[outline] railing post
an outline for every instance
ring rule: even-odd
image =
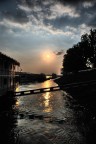
[[[44,93],[44,89],[40,89],[41,94],[43,91]]]
[[[51,86],[50,91],[53,91],[53,87],[52,88]]]
[[[24,91],[22,91],[20,95],[24,95]]]
[[[34,90],[30,90],[30,94],[34,94]]]

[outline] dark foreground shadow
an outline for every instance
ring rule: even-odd
[[[8,93],[6,96],[0,97],[0,143],[9,144],[14,144],[15,142],[15,136],[14,129],[16,126],[17,119],[15,115],[16,115],[16,112],[15,112],[13,107],[15,103],[15,101],[16,101],[14,97],[10,97],[10,96]]]
[[[76,89],[71,89],[67,91],[67,92],[74,100],[71,105],[72,109],[74,109],[74,113],[76,118],[76,124],[79,129],[81,132],[83,136],[86,140],[86,144],[96,144],[96,92],[93,88],[87,87],[85,88],[87,89],[80,89],[82,88]]]

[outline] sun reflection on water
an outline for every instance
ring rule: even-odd
[[[44,98],[45,98],[45,107],[48,107],[49,106],[49,102],[50,96],[48,92],[47,92]]]
[[[47,112],[51,112],[52,111],[52,107],[50,102],[51,100],[51,96],[50,92],[47,92],[42,95],[44,99],[43,103],[44,105],[44,110],[42,111]],[[47,82],[43,83],[44,84],[43,87],[49,88],[50,86],[50,81],[45,81]]]
[[[17,86],[15,91],[18,92],[20,91],[19,85],[18,88]]]
[[[50,98],[51,100],[50,92],[47,92],[43,95],[44,99],[44,112],[51,112],[52,110],[52,108],[50,104]]]
[[[17,100],[15,104],[17,108],[19,105],[19,101]]]
[[[52,107],[54,107],[53,103],[53,99],[54,95],[50,92],[47,91],[49,89],[45,89],[47,90],[46,91],[45,93],[41,94],[43,93],[36,95],[30,95],[26,97],[18,97],[17,102],[16,100],[15,106],[20,109],[24,109],[25,111],[25,107],[29,108],[29,110],[32,106],[35,110],[43,111],[45,113],[50,113],[52,112],[54,108]],[[49,88],[52,87],[52,81],[50,80],[48,80],[43,83],[41,83],[41,88],[46,88],[47,88],[51,89]],[[24,85],[20,86],[20,85],[16,88],[16,92],[24,90],[29,88],[29,85],[24,86],[26,85]],[[38,84],[37,87],[38,89]]]

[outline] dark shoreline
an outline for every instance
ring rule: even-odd
[[[77,101],[82,105],[86,106],[92,110],[95,115],[96,115],[96,110],[95,112],[96,106],[96,84],[91,84],[82,86],[72,87],[70,85],[70,87],[66,89],[67,88],[64,88],[64,84],[65,85],[69,83],[64,82],[64,77],[61,77],[53,81],[56,83],[60,86],[62,86],[63,84],[63,87],[61,89],[64,91],[73,98]],[[79,83],[78,81],[77,84]]]

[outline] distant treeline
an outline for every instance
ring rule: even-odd
[[[23,72],[19,72],[15,74],[17,75],[16,80],[17,81],[21,84],[24,83],[30,83],[33,82],[31,83],[36,82],[42,82],[46,80],[46,75],[42,73],[40,74],[35,74]]]

